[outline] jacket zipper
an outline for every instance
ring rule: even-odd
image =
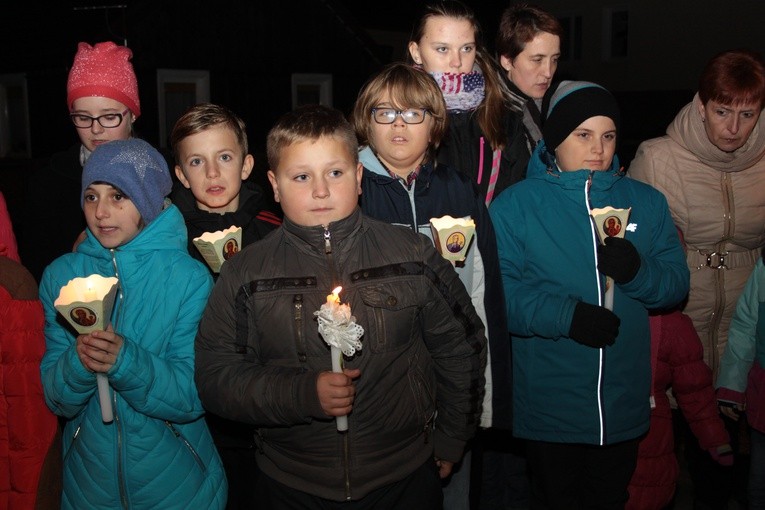
[[[123,508],[128,509],[130,505],[128,499],[123,466],[123,441],[120,416],[117,410],[117,396],[116,392],[112,392],[114,422],[117,436],[117,469],[120,500]],[[116,332],[118,319],[117,318],[121,317],[121,313],[124,299],[123,288],[120,279],[118,267],[116,259],[116,249],[110,249],[115,276],[118,280],[117,313],[112,315],[116,318],[111,325]]]
[[[603,299],[605,290],[601,282],[602,280],[597,269],[597,250],[598,240],[591,214],[591,209],[589,192],[592,182],[593,172],[591,171],[585,185],[584,191],[591,236],[595,263],[596,265],[595,269],[596,283],[598,291],[598,305],[603,307]],[[604,374],[603,366],[604,364],[604,349],[600,347],[598,355],[599,356],[598,371],[597,398],[600,430],[599,431],[599,445],[605,445],[605,428],[602,395],[602,386]]]
[[[351,500],[350,476],[349,469],[349,450],[348,433],[347,431],[342,434],[343,438],[343,460],[345,491],[346,501]],[[329,229],[329,225],[324,225],[324,235],[323,233],[325,254],[327,256],[331,279],[334,285],[338,283],[334,266],[331,239],[331,232]]]
[[[78,425],[72,436],[69,449],[66,455],[63,460],[63,464],[67,464],[66,463],[74,448],[76,440],[77,440],[81,429],[81,425]]]
[[[293,315],[296,331],[296,338],[298,359],[301,363],[305,363],[307,359],[307,355],[305,347],[305,342],[302,334],[303,320],[303,294],[296,294],[293,299]]]
[[[725,293],[725,269],[717,269],[714,276],[715,280],[715,303],[710,320],[708,339],[711,352],[709,354],[711,367],[713,371],[713,377],[717,377],[719,360],[718,348],[719,338],[719,329],[722,316],[726,304]],[[722,172],[721,181],[722,197],[724,210],[723,217],[724,219],[722,240],[715,247],[715,251],[719,253],[724,252],[727,241],[731,236],[735,223],[733,198],[730,179],[728,172]]]
[[[173,435],[183,443],[191,454],[197,464],[203,473],[206,472],[205,466],[198,454],[194,448],[189,442],[173,425],[173,424],[166,420],[165,423]]]

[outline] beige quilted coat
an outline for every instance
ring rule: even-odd
[[[699,109],[700,101],[697,94],[693,101],[682,109],[667,129],[667,135],[643,142],[629,168],[629,176],[654,186],[666,195],[674,221],[684,237],[691,278],[691,288],[685,311],[691,317],[704,345],[704,359],[716,376],[720,358],[725,348],[729,324],[739,296],[765,242],[765,115],[761,116],[746,144],[732,153],[723,152],[711,143],[706,134]]]

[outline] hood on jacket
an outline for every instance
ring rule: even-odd
[[[615,154],[608,170],[593,171],[585,169],[565,172],[558,168],[554,158],[547,150],[546,143],[542,139],[535,149],[529,164],[526,178],[547,180],[565,188],[573,188],[580,189],[583,181],[588,179],[592,174],[592,190],[604,190],[609,188],[618,180],[624,176],[624,172],[620,167],[619,157]]]
[[[187,244],[187,234],[182,215],[176,206],[170,205],[159,214],[156,219],[143,228],[136,236],[127,243],[114,249],[119,252],[128,252],[136,254],[167,250],[173,251],[180,250],[185,251]],[[86,239],[78,246],[76,251],[99,259],[111,259],[111,250],[104,248],[88,227],[86,233]]]
[[[680,111],[667,129],[668,136],[674,141],[697,157],[701,162],[717,170],[727,172],[736,172],[744,170],[752,166],[765,156],[765,134],[764,117],[761,115],[755,127],[745,144],[734,152],[725,152],[716,147],[708,138],[699,109],[701,101],[697,93],[691,102]]]

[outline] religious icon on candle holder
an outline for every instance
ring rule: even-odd
[[[625,232],[623,225],[628,222],[631,208],[621,209],[614,208],[610,206],[592,209],[590,212],[592,218],[601,244],[605,244],[605,239],[609,237],[615,237],[624,238]],[[614,288],[614,283],[612,277],[606,277],[604,299],[604,305],[608,310],[613,310]]]
[[[620,218],[617,216],[610,216],[604,220],[602,228],[604,233],[609,237],[617,237],[621,231],[622,225]]]
[[[239,252],[241,246],[242,232],[241,227],[233,226],[226,229],[214,232],[206,232],[200,236],[193,239],[193,243],[201,253],[205,261],[214,273],[219,273],[221,267],[224,262]]]
[[[73,278],[61,289],[58,297],[54,302],[54,306],[79,334],[85,334],[95,330],[104,330],[109,323],[112,310],[118,287],[118,279],[114,277],[104,277],[100,275],[91,275],[87,277]]]
[[[227,260],[239,252],[239,245],[236,239],[229,239],[224,246],[223,255],[224,260]]]
[[[475,232],[475,224],[473,219],[469,217],[459,218],[454,218],[447,215],[439,218],[431,218],[430,221],[431,230],[436,248],[443,257],[453,263],[462,262],[465,260]]]
[[[89,308],[84,306],[80,306],[71,309],[70,314],[71,321],[81,326],[86,327],[92,326],[96,323],[97,319],[96,312]]]

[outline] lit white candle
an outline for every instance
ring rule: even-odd
[[[75,329],[80,334],[88,334],[95,330],[106,330],[116,294],[118,280],[114,277],[104,277],[98,274],[94,274],[84,278],[75,278],[62,288],[53,305],[59,312]],[[113,421],[113,414],[108,377],[103,373],[96,373],[97,389],[103,422],[109,423]],[[86,320],[82,320],[81,316],[74,312],[83,312]]]
[[[362,345],[360,340],[364,333],[364,328],[356,323],[348,304],[340,304],[339,294],[342,288],[337,286],[328,297],[325,303],[321,305],[320,310],[313,312],[318,321],[318,331],[324,340],[331,348],[332,371],[336,373],[343,373],[344,356],[354,356],[357,351],[361,350]],[[349,428],[347,416],[337,416],[336,421],[337,431],[345,431]]]
[[[343,354],[340,348],[334,345],[331,345],[331,355],[332,371],[335,373],[343,373]],[[334,309],[339,306],[347,306],[349,311],[350,309],[349,305],[341,305],[340,303],[339,294],[343,287],[337,286],[327,297],[327,304],[330,308]],[[348,427],[348,420],[346,415],[336,417],[337,431],[347,431]]]

